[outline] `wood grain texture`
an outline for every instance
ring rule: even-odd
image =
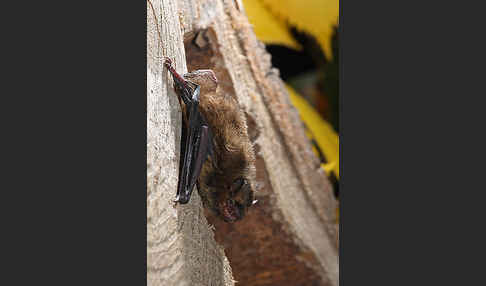
[[[190,69],[209,68],[214,70],[222,86],[235,97],[246,113],[258,157],[257,172],[259,189],[257,195],[261,202],[255,211],[250,211],[248,218],[233,225],[228,225],[209,217],[211,223],[215,225],[216,238],[224,247],[231,264],[235,279],[242,285],[338,285],[338,231],[335,214],[337,203],[332,194],[332,188],[316,157],[313,153],[296,110],[291,104],[286,90],[278,75],[278,70],[272,68],[269,54],[255,36],[244,12],[244,8],[240,1],[226,0],[190,0],[183,6],[193,11],[183,24],[186,37],[186,56]],[[209,52],[192,46],[192,33],[207,28],[207,37],[212,47]]]
[[[163,0],[153,2],[159,20],[162,44],[158,40],[156,28],[149,6],[147,39],[148,161],[148,285],[231,285],[233,277],[239,285],[338,285],[338,230],[336,222],[336,201],[332,194],[332,187],[311,148],[295,108],[291,105],[288,95],[276,69],[272,68],[269,54],[255,36],[245,14],[242,2],[238,0]],[[161,58],[165,55],[171,56],[178,72],[186,72],[186,63],[190,69],[213,69],[222,89],[236,99],[246,114],[251,138],[256,150],[257,160],[257,197],[259,201],[241,222],[227,224],[207,213],[208,220],[215,228],[215,239],[223,246],[228,259],[214,240],[212,231],[208,227],[198,194],[194,192],[190,204],[173,208],[172,203],[177,186],[180,127],[180,110],[167,73],[162,67]]]
[[[151,6],[147,3],[147,149],[147,275],[148,285],[234,285],[230,267],[222,249],[214,240],[214,236],[202,211],[201,200],[195,191],[189,204],[175,207],[173,202],[177,188],[181,125],[180,107],[172,88],[172,82],[162,65],[162,56],[168,56],[173,59],[177,70],[182,73],[186,71],[183,39],[179,22],[179,8],[176,1],[163,0],[159,1],[152,0],[154,11],[160,26],[160,42]]]

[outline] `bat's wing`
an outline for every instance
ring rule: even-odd
[[[208,125],[204,117],[199,110],[199,104],[200,86],[184,78],[178,74],[172,66],[170,59],[166,59],[164,64],[172,75],[174,82],[174,88],[179,98],[179,102],[181,105],[183,121],[180,154],[179,179],[177,193],[175,201],[184,204],[188,202],[201,172],[202,167],[207,158],[208,153],[212,155],[212,136]],[[182,104],[183,100],[184,106]]]
[[[208,153],[212,153],[211,146],[211,137],[209,127],[204,117],[199,110],[199,103],[200,87],[186,80],[183,85],[179,85],[176,91],[185,103],[185,115],[183,112],[183,124],[181,142],[181,151],[179,171],[179,180],[177,194],[175,201],[184,204],[188,202],[201,171],[203,165],[207,158]]]

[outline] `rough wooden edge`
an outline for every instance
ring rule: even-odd
[[[183,38],[180,26],[180,11],[176,0],[151,0],[159,24],[161,40],[159,38],[151,6],[147,2],[147,196],[147,277],[148,285],[234,285],[231,269],[222,249],[215,241],[213,233],[209,226],[203,213],[200,198],[195,191],[189,204],[175,207],[172,201],[177,188],[181,118],[179,104],[171,88],[172,83],[162,65],[162,56],[168,56],[173,59],[177,70],[181,72],[186,72]]]
[[[263,159],[263,164],[266,180],[272,186],[262,187],[271,190],[272,204],[275,210],[272,214],[276,222],[280,221],[293,240],[304,249],[310,249],[317,262],[317,271],[326,285],[338,285],[338,234],[335,214],[337,203],[332,195],[332,188],[311,149],[299,120],[297,112],[292,106],[284,86],[278,75],[278,71],[271,67],[270,56],[256,38],[246,17],[242,5],[231,0],[182,0],[185,11],[182,23],[185,33],[210,28],[214,30],[219,42],[219,49],[234,86],[235,95],[249,117],[256,125],[259,133],[254,143],[259,151],[257,155]]]

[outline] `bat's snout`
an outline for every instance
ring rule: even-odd
[[[228,200],[222,204],[221,207],[221,213],[224,220],[231,223],[239,220],[242,218],[243,214],[233,200]]]

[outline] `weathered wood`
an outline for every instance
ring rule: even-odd
[[[230,267],[222,249],[216,243],[203,213],[200,198],[195,191],[189,204],[175,207],[173,202],[177,188],[180,140],[180,129],[181,119],[179,103],[172,89],[172,82],[163,68],[161,58],[169,55],[180,73],[186,71],[183,39],[179,22],[179,8],[176,1],[164,0],[160,1],[152,0],[154,11],[149,3],[147,11],[147,167],[147,273],[148,285],[234,285]],[[154,12],[160,25],[161,42],[158,35]]]
[[[162,44],[160,44],[150,8],[148,10],[148,37],[147,41],[148,79],[148,276],[150,285],[227,285],[232,282],[231,270],[239,285],[338,285],[338,242],[335,212],[337,203],[332,195],[332,188],[318,162],[305,135],[296,110],[291,105],[286,90],[275,69],[271,67],[269,55],[257,40],[246,17],[240,0],[164,0],[153,2],[161,29]],[[190,71],[201,68],[214,70],[222,89],[236,98],[246,113],[250,134],[257,156],[257,196],[259,203],[253,207],[243,221],[232,224],[226,224],[208,214],[208,219],[215,227],[216,240],[223,245],[231,265],[230,269],[225,256],[215,243],[202,211],[199,197],[195,191],[190,203],[173,209],[171,202],[177,187],[177,181],[180,129],[180,111],[177,100],[170,87],[171,81],[161,65],[162,55],[173,57],[178,72],[186,71],[186,60]]]

